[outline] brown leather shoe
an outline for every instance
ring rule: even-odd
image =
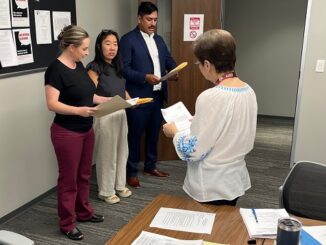
[[[134,177],[128,177],[127,180],[128,185],[129,185],[135,188],[141,188],[139,180],[137,176],[132,176]]]
[[[147,175],[149,175],[159,177],[166,177],[170,176],[170,174],[159,170],[158,169],[154,169],[150,171],[148,170],[144,170],[144,174]]]

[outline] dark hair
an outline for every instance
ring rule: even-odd
[[[217,72],[221,72],[234,71],[236,60],[236,46],[235,41],[232,35],[228,32],[224,30],[218,29],[215,29],[204,32],[193,44],[194,53],[199,62],[203,64],[205,60],[209,61],[210,63],[214,65]]]
[[[158,12],[158,8],[157,7],[154,3],[147,1],[145,2],[141,2],[138,8],[138,16],[150,15],[151,13],[156,11],[157,12]]]
[[[102,30],[97,37],[95,45],[95,57],[93,61],[97,63],[99,67],[99,72],[109,76],[108,65],[103,55],[102,44],[103,41],[107,36],[112,35],[116,37],[117,41],[118,48],[116,56],[114,57],[112,61],[112,65],[114,68],[117,76],[121,78],[122,78],[122,64],[120,56],[120,48],[119,37],[118,33],[112,30]]]
[[[82,28],[78,26],[74,25],[67,25],[69,26],[65,26],[57,37],[59,41],[59,48],[61,51],[65,50],[68,46],[72,44],[76,46],[77,47],[79,47],[84,39],[89,37],[89,34]]]

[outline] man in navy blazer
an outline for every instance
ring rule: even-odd
[[[167,100],[167,86],[166,81],[160,81],[160,77],[177,66],[161,36],[155,33],[158,15],[158,9],[152,2],[143,2],[139,5],[138,12],[138,26],[133,30],[124,35],[121,39],[120,43],[120,47],[123,63],[123,74],[126,80],[126,89],[132,98],[136,97],[145,98],[149,97],[155,100],[150,103],[144,104],[132,109],[127,109],[128,129],[128,138],[129,154],[127,162],[127,182],[131,187],[139,188],[140,184],[137,175],[138,167],[138,163],[140,159],[140,147],[142,135],[146,133],[145,142],[144,174],[147,174],[158,177],[167,177],[169,174],[157,169],[156,165],[157,159],[157,146],[162,120],[161,108],[163,107],[163,103]]]

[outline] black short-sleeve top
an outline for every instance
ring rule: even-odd
[[[74,69],[69,68],[57,59],[49,65],[45,73],[45,85],[50,85],[60,91],[59,101],[67,105],[79,107],[86,106],[93,107],[93,98],[96,88],[94,84],[90,78],[85,68],[81,62],[77,62],[76,68]],[[72,131],[82,132],[86,132],[92,128],[93,121],[93,117],[84,117],[76,115],[64,115],[56,113],[54,120],[54,122],[62,127]]]
[[[100,96],[111,97],[118,95],[123,98],[125,99],[125,80],[123,77],[119,77],[116,72],[114,66],[108,63],[105,64],[102,72],[98,64],[99,63],[92,61],[94,62],[89,63],[86,68],[88,70],[92,70],[98,74],[99,76],[97,88],[96,90],[96,94]]]

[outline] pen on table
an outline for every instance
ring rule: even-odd
[[[256,212],[254,208],[252,208],[252,212],[254,216],[256,223],[258,223],[258,220]]]

